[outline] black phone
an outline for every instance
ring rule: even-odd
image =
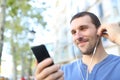
[[[31,48],[32,51],[38,62],[38,63],[42,61],[47,58],[51,57],[49,54],[49,53],[45,45],[43,44],[40,45],[32,47]],[[55,63],[50,64],[53,65]]]

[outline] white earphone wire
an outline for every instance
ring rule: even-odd
[[[76,54],[75,55],[74,46],[73,48],[73,52],[75,56],[76,61],[77,59],[77,65],[78,69],[80,72],[80,74],[82,78],[82,80],[88,80],[88,77],[89,71],[87,66],[86,79],[84,79],[80,66],[79,62],[78,61],[79,61]],[[91,60],[88,66],[90,66],[92,64],[94,55],[95,55],[98,44],[100,40],[99,36],[98,39],[95,45],[95,46],[92,57],[91,56]]]

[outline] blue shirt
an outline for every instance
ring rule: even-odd
[[[109,56],[99,63],[95,65],[92,71],[90,71],[92,72],[88,74],[88,80],[120,80],[120,57],[118,56],[113,55],[109,55]],[[84,80],[86,80],[86,74],[87,66],[81,61],[83,60],[78,60],[71,63],[67,64],[66,64],[61,67],[61,69],[64,73],[64,80],[83,80],[79,69],[78,68],[77,61],[78,61],[80,69],[81,69],[82,74],[84,78]]]

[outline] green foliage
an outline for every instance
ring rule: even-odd
[[[22,14],[23,15],[27,15],[28,9],[29,11],[31,7],[29,3],[28,5],[28,0],[13,0],[15,1],[11,0],[7,0],[7,8],[11,8],[9,10],[9,15],[13,16],[11,17],[17,16],[18,12],[18,9]]]
[[[25,19],[30,19],[30,18],[34,20],[35,19],[37,19],[36,24],[42,24],[44,26],[47,24],[43,21],[43,17],[41,15],[41,11],[46,10],[41,8],[41,10],[37,11],[37,9],[32,7],[29,3],[29,0],[5,0],[7,1],[6,4],[6,16],[5,31],[5,41],[10,43],[11,48],[10,52],[11,51],[10,53],[12,54],[14,61],[16,61],[17,64],[20,64],[21,62],[21,55],[24,55],[25,60],[27,60],[27,53],[30,53],[29,43],[28,42],[27,35],[29,26],[25,24],[28,23],[28,20]],[[7,35],[10,35],[8,38]]]

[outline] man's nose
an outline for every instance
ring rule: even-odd
[[[79,31],[77,31],[75,37],[77,39],[84,37],[83,36],[83,34]]]

